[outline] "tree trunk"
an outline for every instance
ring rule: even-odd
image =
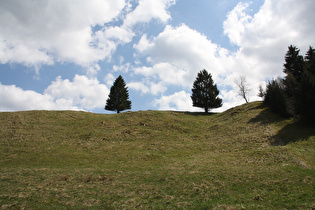
[[[247,104],[248,102],[248,101],[245,95],[244,98],[246,102]]]

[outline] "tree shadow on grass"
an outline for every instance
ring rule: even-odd
[[[296,121],[283,127],[272,139],[271,144],[275,146],[283,145],[287,145],[287,144],[299,141],[304,141],[308,140],[311,136],[315,136],[315,130],[314,126],[308,124],[302,121]]]
[[[277,123],[286,119],[286,118],[283,117],[271,111],[266,105],[263,104],[258,107],[257,107],[251,109],[262,109],[262,111],[255,117],[251,119],[250,119],[248,123],[259,123],[264,124]]]
[[[181,111],[176,111],[179,113],[183,113],[189,115],[195,115],[200,116],[198,115],[208,116],[213,115],[218,113],[208,112],[209,113],[201,112],[195,112]]]
[[[292,124],[284,121],[291,119],[290,118],[286,118],[281,116],[280,115],[273,112],[268,108],[264,105],[260,106],[262,107],[256,107],[262,109],[263,109],[257,116],[251,119],[250,119],[248,123],[260,123],[264,125],[275,124],[280,123],[281,125],[281,122],[286,123],[286,124],[283,128],[278,131],[276,135],[272,136],[270,139],[270,144],[274,146],[287,145],[287,144],[299,141],[304,141],[308,139],[312,136],[315,136],[315,129],[314,125],[312,125],[304,121],[300,120],[293,120]]]

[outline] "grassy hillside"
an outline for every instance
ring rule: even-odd
[[[153,111],[126,112],[121,114],[109,115],[67,111],[37,111],[6,113],[0,113],[0,207],[4,209],[9,208],[83,208],[87,207],[104,208],[181,208],[239,209],[244,208],[253,209],[315,208],[315,128],[296,122],[292,119],[283,119],[272,113],[258,101],[228,110],[224,113],[208,115],[194,113]]]

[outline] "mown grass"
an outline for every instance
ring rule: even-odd
[[[146,208],[163,209],[167,208],[202,209],[278,209],[315,208],[315,129],[293,119],[284,119],[272,113],[258,101],[228,110],[223,113],[206,115],[196,113],[152,111],[127,112],[115,115],[105,115],[82,112],[60,111],[40,111],[0,113],[0,207],[4,209],[25,208],[126,208]]]

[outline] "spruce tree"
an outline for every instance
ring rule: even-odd
[[[303,56],[299,55],[300,50],[295,46],[291,45],[288,48],[288,50],[285,56],[284,71],[287,75],[291,75],[290,74],[299,82],[302,76],[302,75],[304,68]]]
[[[285,91],[287,99],[287,109],[290,114],[294,115],[298,113],[298,95],[300,83],[304,70],[304,63],[303,56],[299,55],[300,50],[295,46],[291,45],[290,45],[287,52],[285,56],[284,71],[286,75],[285,79],[283,80],[285,87]]]
[[[315,70],[315,51],[311,46],[305,56],[305,71],[304,71],[301,79],[299,91],[298,104],[299,112],[301,113],[302,117],[310,121],[311,122],[315,123]]]
[[[222,99],[218,97],[219,91],[217,88],[216,84],[213,82],[211,74],[206,71],[207,70],[203,70],[198,73],[196,80],[193,82],[192,94],[191,98],[193,102],[193,106],[197,107],[204,108],[206,114],[207,112],[208,114],[209,109],[221,107],[222,105]]]
[[[120,111],[125,111],[123,110],[131,109],[131,101],[127,99],[129,99],[129,94],[127,89],[126,84],[124,80],[121,75],[115,80],[115,81],[112,87],[111,87],[109,95],[107,101],[106,100],[105,110],[113,111],[117,111],[117,113],[120,113]]]
[[[305,59],[305,62],[306,70],[310,73],[314,75],[315,75],[315,49],[314,49],[310,46],[308,51],[307,52],[304,61]]]

